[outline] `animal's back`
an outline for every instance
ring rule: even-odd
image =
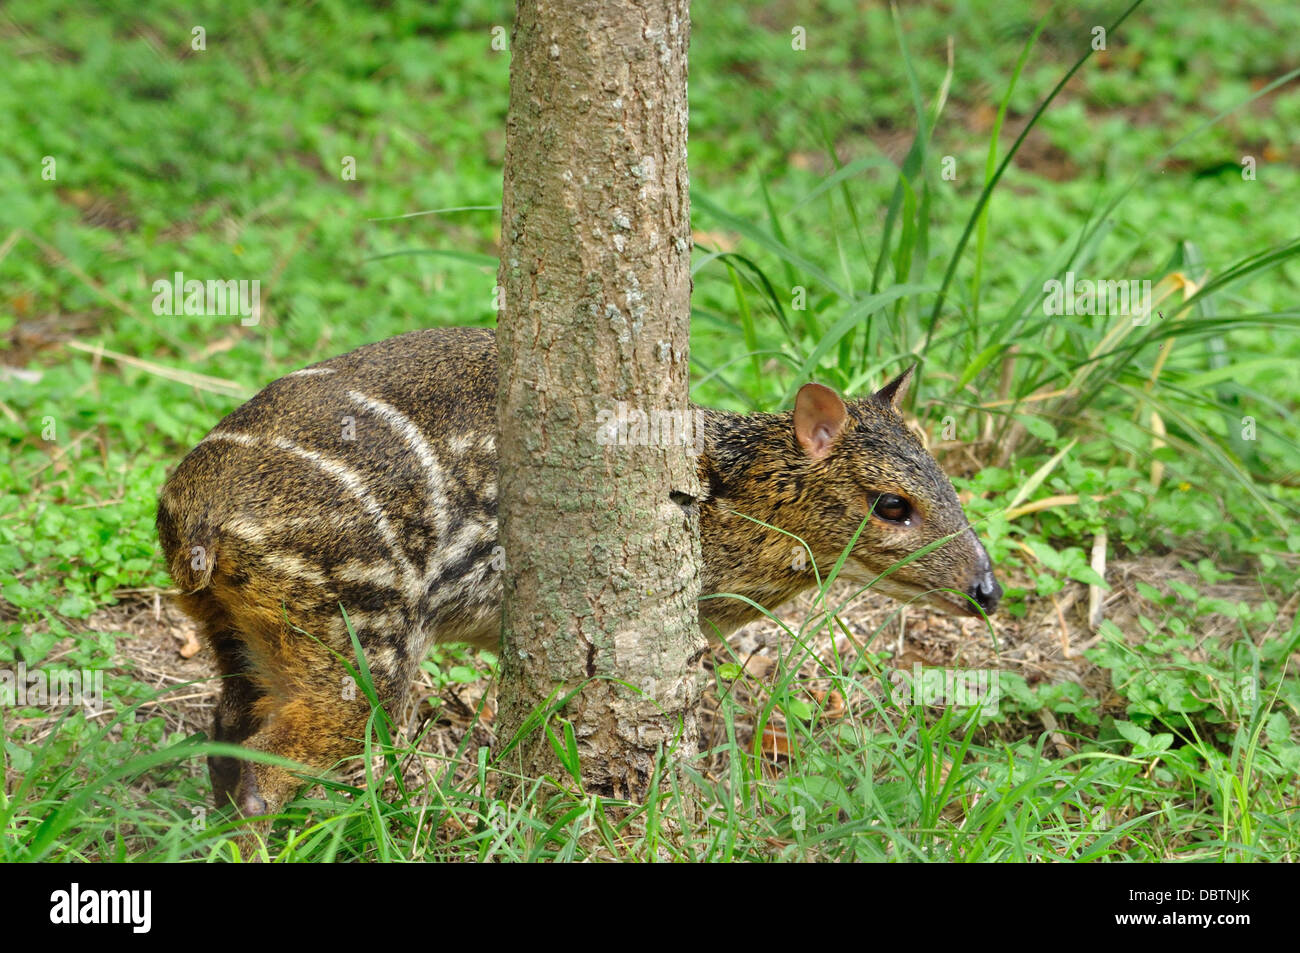
[[[496,349],[492,330],[433,328],[373,344],[282,377],[221,421],[176,469],[160,495],[158,527],[172,574],[189,607],[242,633],[250,627],[279,629],[284,620],[352,655],[339,607],[341,602],[380,669],[406,668],[418,661],[430,638],[483,641],[495,635],[500,582],[491,565],[496,539],[495,389]]]

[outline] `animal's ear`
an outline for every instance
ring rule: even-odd
[[[844,402],[833,390],[820,384],[808,383],[801,387],[796,397],[794,413],[794,431],[797,439],[809,457],[819,459],[825,457],[845,427],[848,415]]]
[[[901,408],[908,389],[913,378],[917,365],[913,365],[903,372],[873,395],[874,399],[897,413],[901,413]]]

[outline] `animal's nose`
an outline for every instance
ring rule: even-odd
[[[991,570],[985,570],[977,575],[976,581],[968,588],[968,594],[989,615],[994,613],[1003,592],[1001,587],[996,580]]]

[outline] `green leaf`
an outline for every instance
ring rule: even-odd
[[[738,663],[724,663],[716,667],[715,670],[719,678],[725,681],[733,681],[741,676],[743,669]]]
[[[801,699],[790,699],[785,707],[788,715],[802,721],[807,721],[811,719],[813,715],[813,709],[808,703]]]

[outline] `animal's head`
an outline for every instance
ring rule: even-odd
[[[954,614],[976,616],[994,611],[1003,591],[994,577],[988,554],[971,528],[949,479],[905,422],[899,409],[915,370],[914,366],[866,399],[845,402],[833,390],[818,384],[805,384],[797,395],[794,413],[794,436],[807,459],[808,471],[823,501],[813,538],[807,539],[819,561],[836,558],[866,520],[841,574],[845,579],[863,584],[876,580],[874,589],[904,601],[914,600]],[[904,565],[890,569],[909,556],[946,537],[951,537]]]

